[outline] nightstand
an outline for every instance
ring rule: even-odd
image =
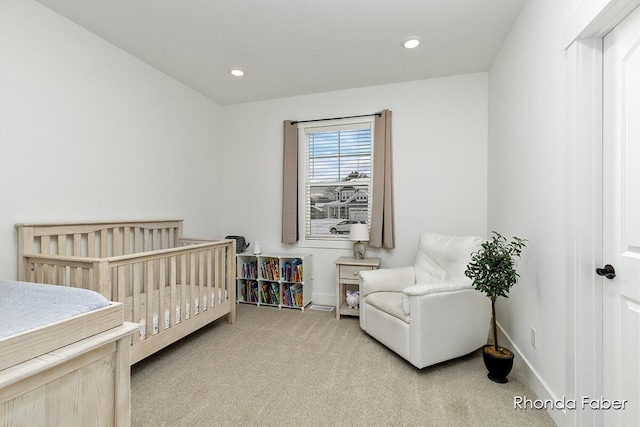
[[[365,270],[375,270],[379,268],[381,262],[380,258],[372,258],[356,259],[352,257],[340,257],[335,261],[336,267],[336,319],[340,320],[340,315],[359,316],[359,308],[351,308],[345,303],[346,292],[348,289],[359,290],[359,281],[358,272]]]

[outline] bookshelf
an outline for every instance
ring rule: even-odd
[[[306,306],[311,302],[313,278],[312,271],[312,255],[308,254],[302,255],[283,255],[242,253],[237,255],[237,302],[242,303],[299,309],[303,311]]]

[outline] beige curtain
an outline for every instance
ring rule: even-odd
[[[299,240],[298,227],[298,144],[297,138],[298,132],[298,126],[291,121],[287,120],[283,124],[284,144],[283,167],[283,190],[282,213],[282,243],[289,244],[295,243]]]
[[[369,246],[374,247],[395,248],[393,208],[392,162],[391,111],[384,110],[375,118],[374,129],[374,155],[372,209]]]

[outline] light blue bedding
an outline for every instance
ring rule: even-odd
[[[108,300],[98,293],[83,289],[59,286],[4,280],[0,280],[0,339],[9,336],[104,307],[109,305]]]

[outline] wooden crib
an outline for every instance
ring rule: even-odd
[[[140,333],[132,336],[131,365],[202,327],[225,315],[229,323],[235,322],[235,240],[229,239],[211,240],[182,238],[182,220],[159,221],[135,221],[107,223],[47,224],[18,224],[18,280],[83,288],[97,291],[110,300],[122,303],[125,308],[125,321],[141,324]]]
[[[71,426],[75,425],[98,426],[130,426],[130,336],[137,331],[137,324],[123,322],[123,304],[105,301],[97,308],[82,307],[78,302],[82,295],[69,299],[70,294],[81,295],[77,289],[64,289],[54,286],[45,295],[25,289],[46,286],[29,283],[0,281],[0,316],[4,320],[0,325],[0,424],[4,426]],[[33,314],[37,321],[22,315],[6,320],[16,300],[22,301],[19,312]],[[66,304],[49,304],[57,299]],[[56,297],[57,291],[65,291],[62,296]]]

